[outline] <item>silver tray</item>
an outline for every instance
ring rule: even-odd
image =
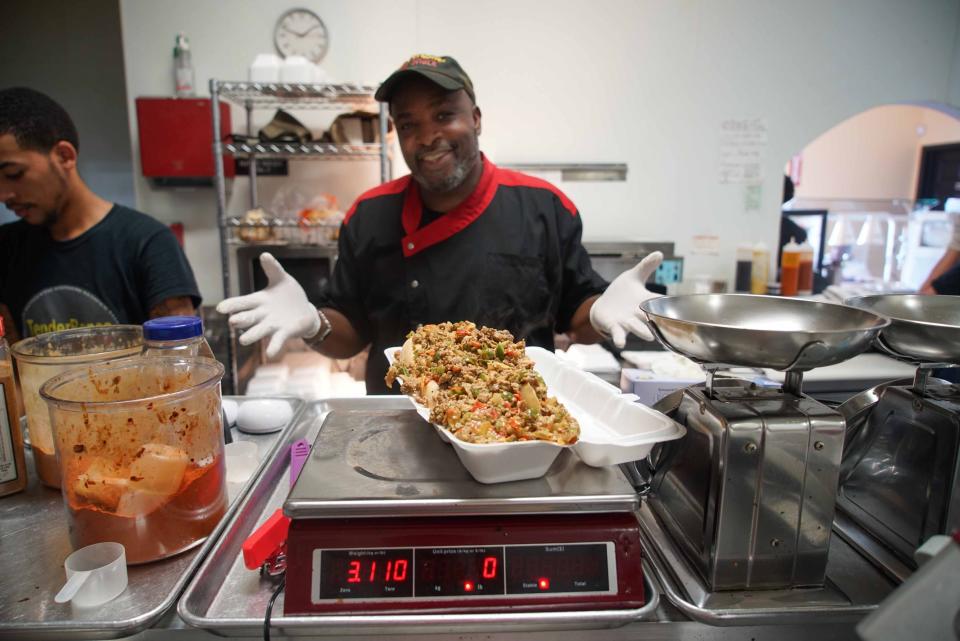
[[[0,499],[0,576],[4,577],[0,587],[0,638],[27,640],[106,639],[130,636],[154,624],[175,602],[188,580],[215,542],[268,460],[273,458],[272,444],[279,441],[277,433],[257,435],[243,434],[233,429],[233,439],[257,442],[262,464],[246,483],[238,487],[228,486],[231,503],[223,519],[202,544],[171,558],[128,568],[128,587],[119,597],[98,607],[80,610],[52,600],[65,581],[64,560],[73,550],[69,540],[65,510],[61,493],[41,485],[34,472],[31,451],[27,451],[27,470],[31,481],[24,492]],[[294,420],[303,407],[303,400],[283,398],[293,406]],[[224,397],[243,402],[246,397]]]
[[[261,636],[268,602],[277,585],[276,581],[246,569],[242,561],[241,546],[251,532],[282,506],[289,493],[289,461],[285,456],[270,462],[248,494],[243,508],[234,514],[219,540],[186,589],[178,605],[178,614],[188,624],[225,636]],[[282,593],[274,605],[271,618],[272,627],[289,636],[315,635],[338,636],[349,634],[397,634],[525,631],[611,628],[652,617],[659,605],[659,592],[645,563],[645,589],[650,598],[643,607],[636,609],[529,613],[419,614],[284,616]],[[406,397],[387,396],[324,400],[308,405],[292,429],[284,433],[281,447],[301,438],[314,442],[326,416],[331,410],[378,411],[415,409]]]
[[[730,294],[705,294],[659,297],[646,300],[640,305],[656,338],[667,348],[700,363],[765,368],[800,372],[841,362],[866,350],[877,335],[890,321],[871,312],[843,305],[780,297]]]
[[[914,362],[949,363],[960,364],[960,296],[896,294],[857,297],[846,300],[847,304],[890,318],[892,323],[881,331],[878,343],[894,356]]]
[[[649,507],[645,504],[640,508],[641,539],[646,559],[652,566],[668,600],[691,619],[714,626],[748,626],[800,624],[829,624],[854,623],[870,612],[898,586],[839,536],[831,536],[826,584],[821,587],[795,589],[710,592],[696,571],[676,547]]]

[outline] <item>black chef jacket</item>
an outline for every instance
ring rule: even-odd
[[[529,344],[554,349],[553,333],[567,331],[574,313],[584,300],[603,291],[608,283],[594,271],[581,241],[582,225],[574,204],[549,182],[497,167],[484,157],[482,175],[474,192],[456,208],[426,223],[418,185],[409,175],[384,184],[361,195],[346,214],[339,240],[339,256],[322,307],[332,307],[345,315],[364,340],[372,343],[366,374],[367,394],[388,393],[383,379],[388,366],[383,348],[402,344],[408,332],[423,324],[464,320],[509,331]]]

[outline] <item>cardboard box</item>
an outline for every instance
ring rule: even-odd
[[[638,397],[638,402],[648,406],[654,405],[657,401],[678,389],[703,382],[703,377],[691,379],[665,378],[656,374],[651,370],[624,368],[621,373],[620,388],[625,393],[632,393]]]

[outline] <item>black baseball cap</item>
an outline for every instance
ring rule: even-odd
[[[437,56],[418,53],[405,62],[382,83],[375,94],[375,99],[382,102],[390,102],[393,93],[405,78],[415,74],[424,77],[445,89],[451,91],[463,89],[475,104],[476,101],[472,81],[456,60],[449,56]]]

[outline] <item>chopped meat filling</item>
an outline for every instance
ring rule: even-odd
[[[470,321],[426,325],[411,333],[388,369],[385,380],[389,388],[399,378],[402,390],[431,411],[431,421],[445,427],[463,441],[478,443],[542,440],[568,445],[578,442],[579,424],[555,398],[547,396],[546,385],[525,353],[525,341],[515,341],[509,331],[477,326]]]

